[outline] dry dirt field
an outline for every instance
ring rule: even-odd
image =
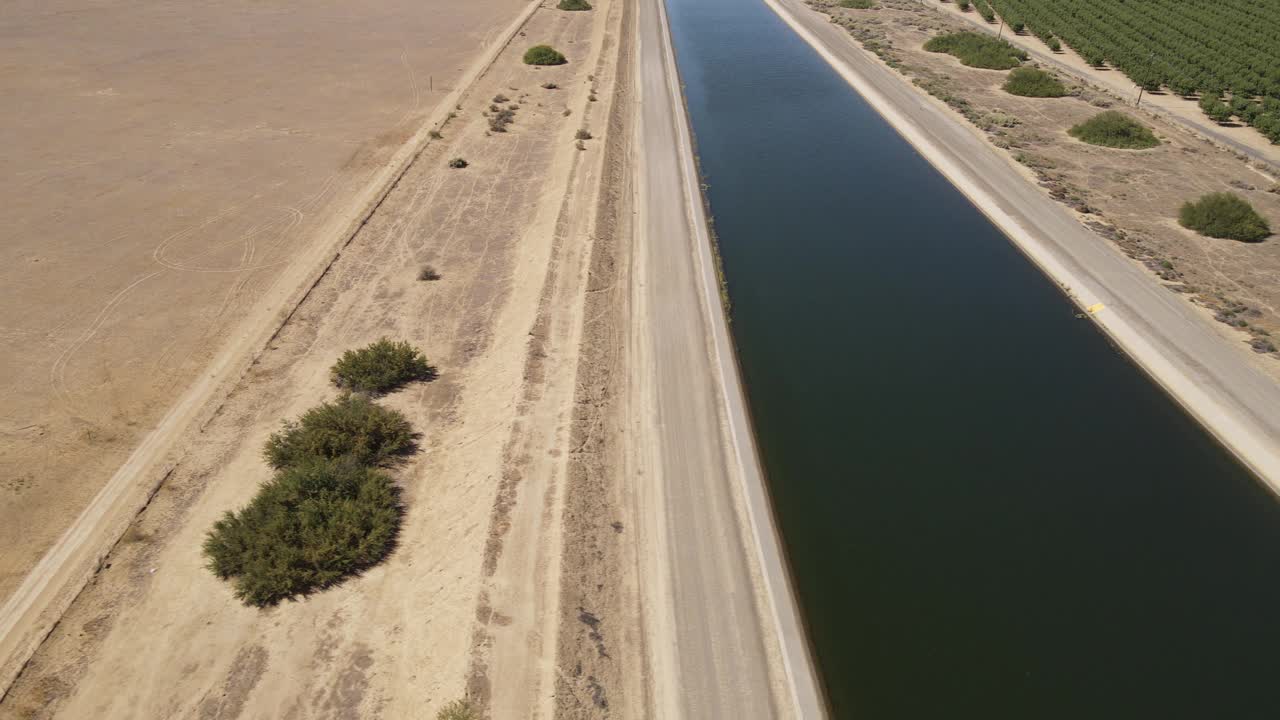
[[[970,119],[971,125],[1023,166],[1025,174],[1056,199],[1073,208],[1081,221],[1116,244],[1172,292],[1180,294],[1220,320],[1222,332],[1267,373],[1280,379],[1280,354],[1267,348],[1280,343],[1280,235],[1255,244],[1203,237],[1178,225],[1176,218],[1180,204],[1208,192],[1229,191],[1243,195],[1280,232],[1280,185],[1271,177],[1233,153],[1157,115],[1137,110],[1096,87],[1073,85],[1075,95],[1059,98],[1029,98],[1010,95],[1001,88],[1007,72],[966,67],[950,55],[926,52],[921,47],[933,34],[970,28],[964,20],[940,13],[911,0],[881,0],[873,10],[854,10],[815,0],[813,6],[829,14],[867,47],[913,80],[916,84]],[[1066,130],[1105,109],[1121,110],[1145,121],[1164,142],[1157,148],[1137,151],[1102,148],[1074,140]]]
[[[639,627],[637,618],[600,618],[583,606],[562,607],[560,579],[592,573],[603,543],[624,543],[626,536],[606,510],[607,494],[578,488],[597,444],[599,390],[609,385],[608,331],[598,321],[617,317],[612,229],[617,214],[616,193],[600,193],[618,177],[616,62],[627,46],[620,2],[602,0],[591,13],[539,9],[458,106],[440,141],[431,143],[318,283],[207,425],[187,438],[180,463],[0,703],[0,718],[111,717],[286,718],[433,717],[440,704],[465,695],[493,717],[551,717],[556,710],[589,717],[606,711],[597,700],[623,704],[641,675],[621,647],[622,629]],[[260,455],[261,444],[280,422],[333,395],[327,368],[342,351],[384,335],[406,339],[423,348],[440,376],[385,398],[422,430],[421,451],[396,471],[408,509],[397,548],[386,562],[335,588],[266,610],[243,607],[203,565],[200,540],[217,516],[244,503],[269,472]],[[524,48],[545,41],[566,52],[569,65],[537,69],[519,62]],[[515,109],[514,123],[503,134],[489,131],[494,107]],[[604,632],[619,659],[595,657]],[[420,282],[417,270],[431,264],[442,278]],[[584,127],[595,135],[577,147],[574,136]],[[570,587],[565,602],[584,602],[586,596]],[[446,166],[456,156],[469,161],[465,170]]]
[[[0,546],[0,600],[7,596],[163,413],[302,253],[320,243],[356,193],[414,131],[486,44],[520,13],[525,0],[372,0],[363,3],[273,1],[206,4],[153,0],[132,3],[14,0],[0,14],[0,190],[6,220],[0,232]]]

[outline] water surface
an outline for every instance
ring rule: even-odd
[[[837,718],[883,718],[1280,718],[1275,666],[1280,641],[1280,507],[1260,485],[1103,338],[1009,242],[759,0],[667,0],[676,48],[734,305],[734,331],[771,489],[824,683]]]

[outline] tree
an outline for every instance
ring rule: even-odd
[[[1207,236],[1251,242],[1260,241],[1271,234],[1269,224],[1250,204],[1238,195],[1228,192],[1206,194],[1196,201],[1184,203],[1179,213],[1179,224]]]

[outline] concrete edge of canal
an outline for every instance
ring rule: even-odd
[[[667,83],[676,116],[674,120],[690,227],[695,235],[699,283],[712,333],[713,362],[720,378],[731,463],[741,484],[740,489],[769,607],[767,609],[775,631],[796,718],[826,718],[828,712],[793,582],[782,547],[782,540],[772,508],[748,410],[742,380],[724,306],[695,155],[691,128],[674,52],[665,0],[655,0],[660,15],[661,51],[665,59]]]

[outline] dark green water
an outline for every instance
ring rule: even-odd
[[[771,488],[822,675],[835,715],[842,718],[1072,718],[1280,718],[1280,505],[1102,337],[1002,235],[896,134],[759,0],[667,0],[675,43],[734,304],[734,330]]]

